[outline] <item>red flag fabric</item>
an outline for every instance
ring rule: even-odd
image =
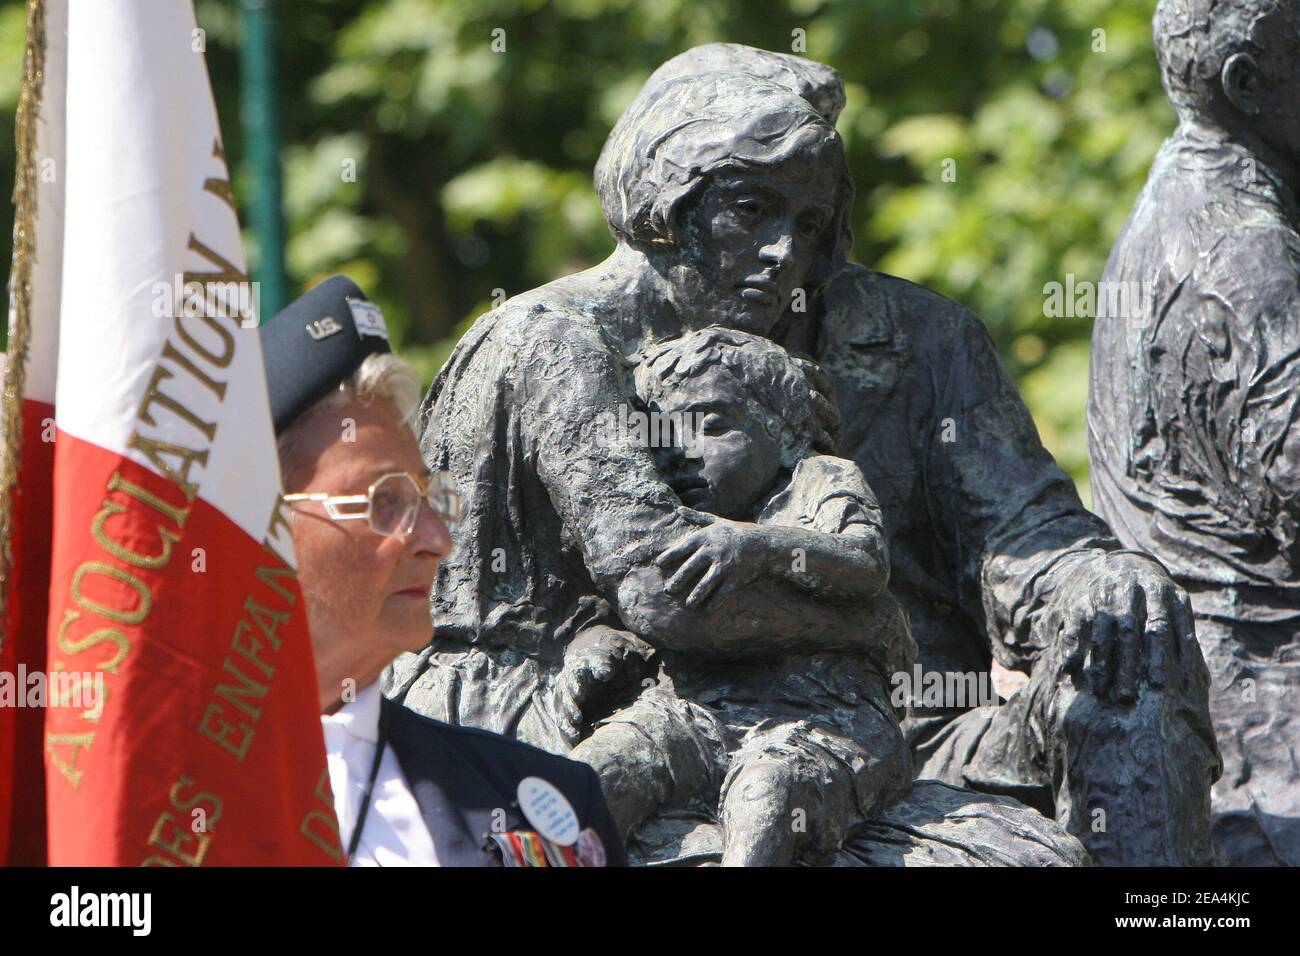
[[[33,301],[30,328],[57,327],[42,341],[54,344],[52,507],[46,631],[44,755],[48,858],[50,865],[322,865],[342,862],[324,755],[314,670],[285,512],[256,324],[256,290],[248,276],[198,27],[190,0],[106,0],[93,4],[45,1],[47,53],[53,21],[67,23],[64,97],[41,96],[41,124],[63,130],[61,243],[52,257],[37,256],[33,276],[57,265],[61,275],[56,307]],[[41,243],[46,218],[36,217],[36,240]],[[35,600],[20,584],[16,601]],[[17,760],[18,781],[32,768]]]

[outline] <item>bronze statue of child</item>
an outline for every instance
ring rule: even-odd
[[[673,447],[655,449],[666,480],[702,525],[714,516],[762,526],[734,549],[719,548],[706,536],[690,535],[658,556],[668,593],[690,606],[706,605],[745,580],[771,579],[773,588],[787,588],[795,621],[800,602],[842,607],[842,639],[822,633],[807,652],[738,651],[733,659],[695,659],[687,650],[660,648],[675,680],[646,691],[630,706],[603,720],[573,754],[597,766],[619,822],[630,829],[668,801],[710,801],[723,830],[721,859],[725,865],[778,865],[821,858],[837,849],[854,826],[909,790],[912,761],[889,698],[889,676],[909,669],[915,650],[904,616],[885,588],[890,574],[887,548],[877,501],[856,465],[827,453],[835,444],[814,415],[812,390],[802,368],[779,345],[744,332],[706,327],[652,348],[635,370],[636,393],[652,419],[673,423]],[[636,769],[647,746],[677,776],[707,782],[695,794],[657,792]]]

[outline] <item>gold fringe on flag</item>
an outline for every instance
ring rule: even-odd
[[[11,543],[14,492],[17,484],[23,434],[22,411],[26,366],[31,328],[32,271],[34,266],[37,193],[37,120],[39,116],[44,75],[45,29],[45,0],[28,0],[26,41],[22,81],[15,121],[16,173],[12,198],[15,210],[11,269],[8,287],[10,302],[7,353],[0,396],[0,504],[0,649],[6,640],[3,623],[13,558]]]

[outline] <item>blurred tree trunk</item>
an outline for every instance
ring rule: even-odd
[[[399,261],[402,295],[410,310],[410,322],[404,341],[414,344],[428,344],[448,335],[459,317],[455,294],[448,284],[445,264],[455,257],[444,228],[441,204],[438,200],[438,185],[449,177],[445,170],[428,168],[431,163],[412,161],[412,152],[437,155],[436,147],[413,150],[411,144],[377,133],[371,135],[367,177],[370,194],[380,211],[398,224],[403,236],[404,248]]]

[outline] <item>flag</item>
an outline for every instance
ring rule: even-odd
[[[39,606],[39,572],[22,530],[39,522],[40,501],[50,501],[43,749],[48,859],[51,865],[313,865],[342,861],[323,748],[315,674],[280,481],[256,321],[256,288],[247,275],[228,170],[204,59],[205,40],[189,0],[28,0],[45,27],[28,34],[45,63],[37,126],[60,143],[62,163],[35,150],[36,179],[48,157],[62,197],[44,209],[45,191],[36,190],[29,303],[18,297],[10,327],[29,325],[18,491],[14,497],[11,600],[18,630],[5,641],[18,653]],[[31,433],[43,411],[52,417],[53,458],[45,484],[27,484]],[[16,745],[9,793],[14,815],[33,769]],[[52,407],[39,405],[39,369],[53,367]],[[56,77],[59,24],[67,24],[62,77]],[[14,285],[23,279],[16,250]]]
[[[32,3],[28,8],[28,42],[15,127],[18,162],[13,197],[15,212],[13,262],[9,285],[9,345],[0,400],[0,641],[0,676],[9,675],[13,700],[0,693],[0,862],[10,865],[41,865],[46,858],[43,756],[44,710],[20,706],[16,676],[45,671],[55,426],[54,417],[62,231],[64,147],[62,123],[39,123],[40,102],[61,104],[64,96],[67,6]],[[33,323],[36,314],[47,320]]]

